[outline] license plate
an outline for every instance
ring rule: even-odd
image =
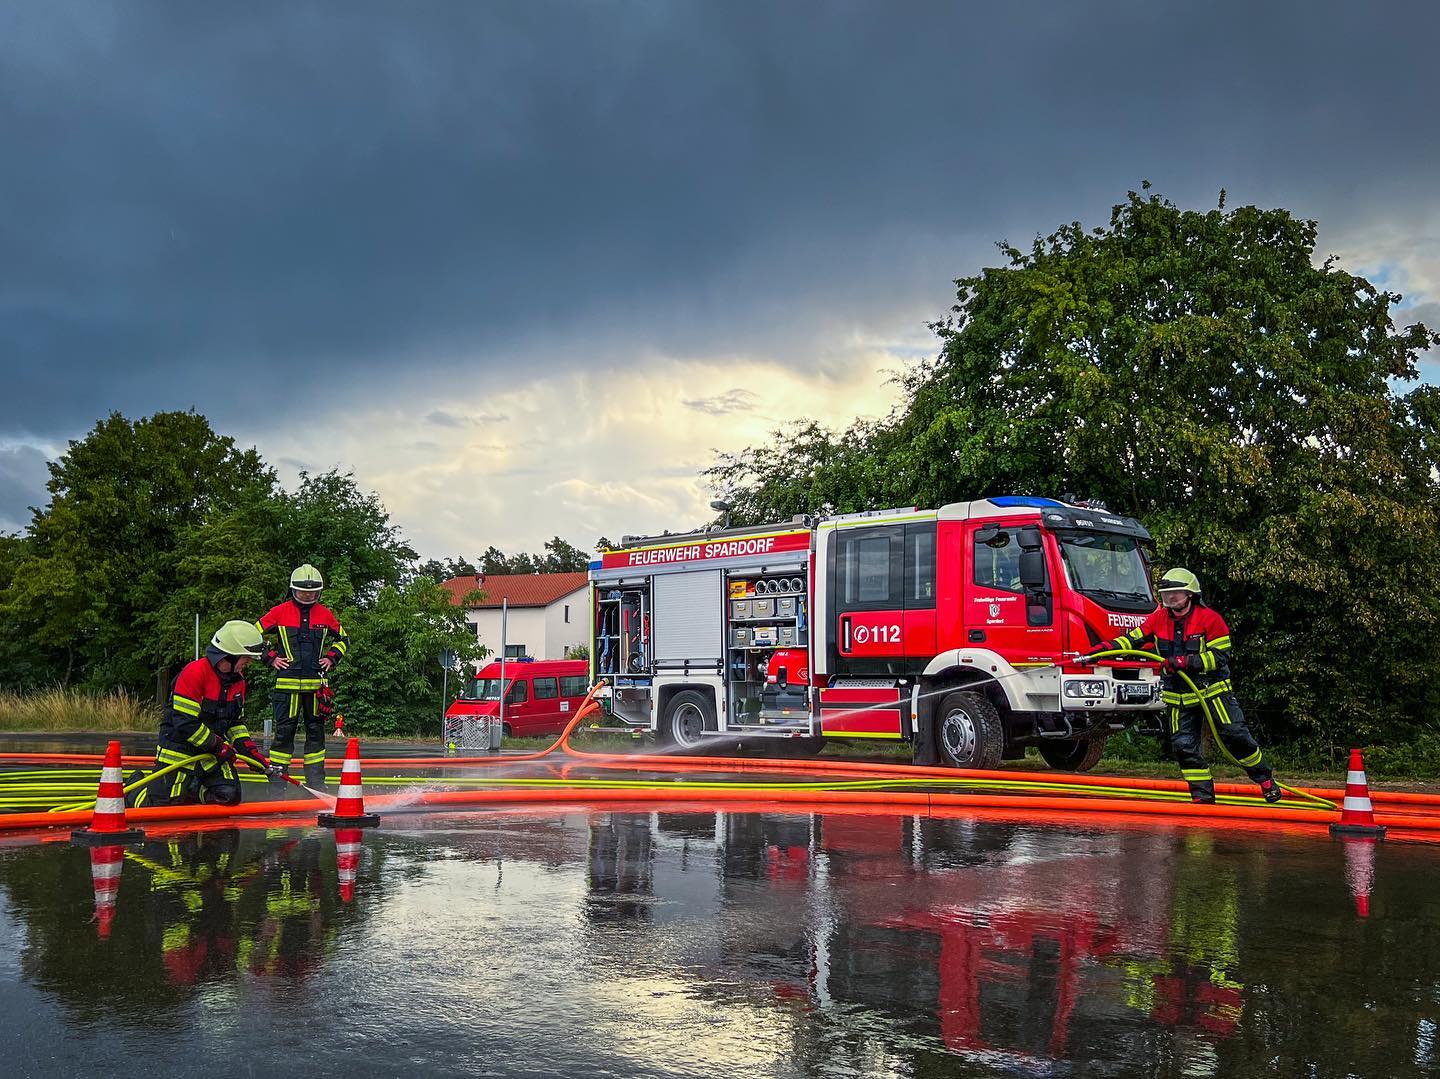
[[[1149,684],[1119,684],[1118,689],[1118,700],[1123,703],[1142,702],[1149,702],[1152,698],[1152,690]]]

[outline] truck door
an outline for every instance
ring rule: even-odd
[[[962,534],[966,572],[963,589],[964,643],[994,651],[1013,663],[1048,662],[1059,655],[1059,631],[1054,615],[1054,562],[1043,532],[1031,522],[981,521],[968,524]],[[1032,563],[1043,567],[1043,588],[1026,588],[1021,567],[1028,552]]]
[[[829,571],[833,605],[827,643],[831,653],[831,669],[836,675],[888,674],[903,654],[903,524],[878,527],[842,529],[834,536]]]

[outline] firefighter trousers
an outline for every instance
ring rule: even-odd
[[[1214,801],[1214,782],[1203,752],[1204,732],[1207,724],[1203,708],[1199,705],[1171,706],[1169,713],[1169,732],[1171,749],[1190,788],[1192,799]],[[1252,780],[1259,783],[1271,777],[1273,771],[1264,761],[1257,742],[1245,723],[1243,712],[1234,693],[1226,691],[1208,699],[1214,714],[1216,729],[1226,749],[1236,758]]]
[[[133,794],[132,807],[186,805],[203,803],[229,806],[238,805],[242,799],[240,783],[234,767],[210,757],[192,766],[181,768],[146,785]],[[193,751],[169,749],[161,745],[156,751],[156,770],[191,755]]]
[[[269,752],[271,763],[288,772],[293,757],[297,728],[303,723],[305,735],[303,764],[306,784],[317,789],[324,789],[325,735],[323,720],[316,712],[316,694],[312,692],[275,691],[271,698],[274,722],[274,735]]]

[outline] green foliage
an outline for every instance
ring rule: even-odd
[[[401,586],[383,586],[370,604],[349,608],[339,613],[350,637],[350,650],[335,679],[338,706],[346,717],[346,728],[362,734],[381,735],[439,733],[442,704],[442,669],[438,657],[447,650],[455,653],[458,663],[471,666],[489,653],[477,640],[465,617],[464,608],[452,603],[448,593],[428,578],[417,576]],[[450,701],[460,692],[464,679],[453,675],[449,679]]]
[[[486,574],[518,574],[576,572],[587,570],[590,556],[556,535],[544,544],[544,554],[519,553],[509,557],[492,545],[481,556],[480,571]]]
[[[68,681],[74,676],[90,688],[147,690],[156,672],[150,658],[154,650],[136,641],[137,626],[164,603],[175,583],[180,536],[213,516],[271,491],[275,477],[254,450],[238,450],[233,439],[217,435],[202,415],[169,411],[133,422],[114,412],[49,466],[51,505],[36,513],[28,532],[26,553],[13,570],[0,603],[0,615],[18,624],[50,660],[51,676]]]
[[[1440,389],[1417,384],[1416,358],[1440,339],[1423,325],[1396,330],[1391,309],[1400,298],[1326,261],[1315,264],[1316,223],[1254,206],[1197,212],[1132,192],[1101,229],[1069,224],[1025,250],[1001,244],[1006,263],[959,281],[951,316],[935,324],[940,354],[905,377],[906,403],[885,421],[833,434],[811,424],[783,431],[767,446],[721,457],[708,475],[742,521],[783,519],[796,513],[907,504],[936,505],[1004,493],[1095,496],[1145,521],[1155,535],[1159,562],[1193,568],[1236,634],[1238,671],[1247,706],[1262,732],[1332,744],[1412,740],[1436,705],[1440,658],[1429,644],[1440,627],[1440,595],[1427,578],[1440,559]]]

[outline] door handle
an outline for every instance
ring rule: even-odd
[[[852,645],[852,637],[851,616],[844,614],[841,618],[841,646],[840,651],[843,653],[850,653]]]
[[[986,641],[986,631],[978,629],[973,629],[968,632],[968,639],[970,643],[980,643]]]

